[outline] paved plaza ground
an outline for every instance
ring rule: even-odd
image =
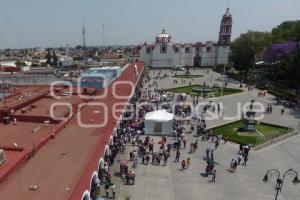
[[[178,200],[191,200],[195,199],[214,200],[263,200],[274,199],[275,195],[274,188],[271,183],[264,183],[262,180],[265,173],[268,169],[276,168],[283,172],[288,169],[292,168],[300,173],[300,135],[297,135],[266,147],[262,149],[250,151],[249,160],[247,166],[238,166],[236,174],[228,171],[231,159],[235,158],[239,148],[237,144],[229,143],[221,144],[215,152],[216,167],[217,175],[215,183],[210,182],[210,178],[204,177],[200,174],[205,172],[206,162],[203,158],[205,153],[205,149],[209,146],[214,147],[214,143],[204,142],[200,142],[199,149],[193,154],[189,154],[189,144],[197,139],[193,134],[187,134],[187,149],[181,151],[181,155],[180,160],[184,159],[191,158],[191,165],[189,169],[182,171],[180,163],[174,163],[175,151],[171,151],[171,157],[169,158],[167,166],[140,165],[134,170],[136,174],[136,184],[132,186],[128,186],[121,183],[118,192],[118,199],[125,199],[125,195],[130,195],[130,199],[139,200],[163,200],[167,199]],[[270,95],[263,97],[258,97],[258,90],[249,91],[244,87],[244,92],[228,96],[213,99],[214,102],[223,102],[225,110],[224,115],[233,116],[237,111],[237,103],[247,103],[254,99],[256,102],[260,102],[265,105],[269,104],[273,104],[273,114],[266,115],[262,121],[270,123],[293,128],[299,131],[300,121],[300,114],[299,107],[296,111],[287,109],[283,115],[279,114],[282,106],[276,106],[274,97]],[[173,85],[174,76],[159,81],[159,87],[164,89],[188,85],[190,80],[194,84],[201,84],[205,81],[207,85],[211,86],[215,83],[219,83],[220,87],[223,83],[217,80],[221,75],[211,71],[207,73],[203,70],[196,70],[191,73],[205,76],[192,79],[186,79],[186,83],[182,84],[180,78],[177,85]],[[286,180],[278,199],[283,200],[295,200],[300,199],[300,184],[296,185],[292,185],[292,180]],[[219,119],[211,121],[207,121],[208,128],[213,127],[230,122],[223,119]],[[229,81],[228,87],[233,88],[239,88],[239,84],[233,81]],[[169,137],[167,142],[171,142],[173,138]],[[156,142],[160,140],[160,137],[155,137]],[[120,155],[124,158],[127,155]],[[169,73],[166,69],[165,73]],[[149,73],[153,75],[153,71]],[[187,101],[191,101],[190,97]]]

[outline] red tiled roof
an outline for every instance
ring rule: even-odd
[[[98,165],[100,158],[104,156],[105,146],[108,144],[118,120],[113,118],[110,112],[109,123],[104,128],[100,128],[95,130],[95,132],[100,131],[98,132],[105,131],[105,135],[103,136],[101,141],[99,141],[97,147],[94,152],[80,180],[74,189],[70,199],[80,199],[84,191],[90,189],[90,182],[93,172],[98,170]],[[117,89],[118,94],[121,94],[118,92],[122,92],[122,96],[127,96],[127,99],[120,100],[112,96],[112,87],[114,82],[121,81],[129,81],[136,85],[140,77],[141,73],[144,69],[144,65],[142,62],[138,62],[137,65],[139,73],[139,77],[136,76],[134,65],[129,66],[121,75],[118,80],[114,81],[108,88],[108,97],[102,101],[110,108],[116,103],[126,103],[131,92],[131,88],[125,85],[120,85]],[[122,115],[120,111],[116,116]],[[124,108],[126,106],[121,106]]]

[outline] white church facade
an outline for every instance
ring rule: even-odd
[[[218,42],[209,41],[205,43],[198,42],[194,43],[187,43],[181,44],[172,42],[172,37],[168,34],[167,34],[165,29],[155,38],[155,42],[152,44],[148,44],[146,43],[141,46],[139,56],[139,60],[144,62],[146,67],[159,68],[174,68],[178,66],[185,67],[211,67],[215,66],[219,64],[227,64],[230,51],[230,44],[232,28],[232,16],[229,11],[229,8],[227,8],[226,12],[223,16],[220,27],[219,38]]]

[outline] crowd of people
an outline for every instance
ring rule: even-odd
[[[126,144],[130,144],[130,150],[128,153],[128,160],[120,161],[120,176],[126,185],[134,185],[136,176],[134,171],[141,165],[144,167],[155,166],[179,165],[180,169],[184,171],[190,168],[192,155],[184,156],[187,153],[194,154],[199,150],[199,145],[208,146],[203,153],[205,155],[202,161],[206,162],[204,172],[207,177],[211,177],[210,182],[215,182],[217,173],[216,164],[216,157],[220,144],[224,144],[228,141],[226,137],[213,135],[207,128],[205,117],[205,113],[210,109],[216,109],[219,114],[223,112],[220,104],[212,105],[212,101],[204,106],[201,114],[197,115],[193,112],[191,107],[187,102],[191,100],[187,95],[181,94],[174,96],[174,94],[168,94],[160,89],[159,81],[169,76],[160,71],[147,71],[136,90],[132,100],[133,104],[128,106],[128,110],[134,110],[125,114],[128,119],[122,121],[118,128],[118,134],[114,137],[110,155],[105,160],[105,169],[103,175],[100,179],[104,184],[107,192],[116,186],[111,182],[110,173],[110,166],[114,165],[115,156],[120,152],[124,152]],[[147,112],[163,109],[173,113],[177,117],[174,124],[173,136],[169,137],[162,135],[160,141],[155,141],[154,137],[144,136],[144,118]],[[247,166],[250,148],[248,145],[241,145],[236,155],[231,159],[228,171],[234,173],[239,165]],[[196,138],[188,143],[188,138],[186,135],[188,131]],[[191,97],[194,107],[199,103],[199,99],[195,97]],[[269,105],[266,110],[267,113],[272,113],[272,105]],[[258,96],[264,97],[266,92],[260,92]],[[169,105],[175,102],[174,111]],[[247,86],[249,91],[255,89],[251,86]],[[173,83],[179,83],[175,78]],[[190,146],[187,149],[187,142]],[[199,171],[204,170],[199,168]]]

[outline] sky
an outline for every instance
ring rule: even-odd
[[[220,22],[222,16],[225,12],[227,5],[227,0],[0,0],[0,49],[7,48],[55,47],[66,46],[75,46],[82,43],[81,30],[84,23],[86,28],[86,41],[88,46],[99,46],[103,44],[102,29],[102,24],[105,23],[105,38],[104,43],[107,45],[125,45],[130,44],[134,45],[143,43],[146,41],[150,43],[154,41],[155,36],[161,32],[162,28],[166,28],[167,32],[172,36],[173,42],[196,42],[217,41]],[[230,11],[233,16],[233,39],[237,38],[241,33],[248,32],[246,30],[269,31],[274,27],[287,20],[300,20],[300,0],[230,0]]]

